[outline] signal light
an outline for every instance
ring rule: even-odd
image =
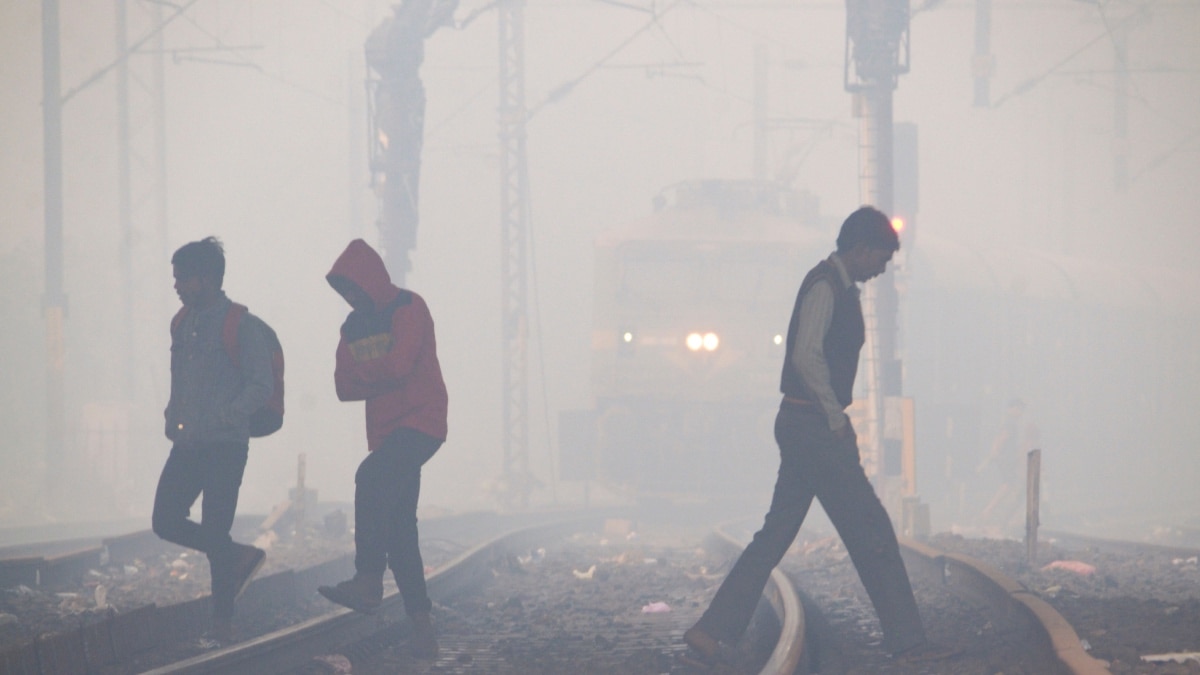
[[[906,225],[906,220],[902,217],[896,216],[891,219],[891,225],[895,232],[899,235],[903,235]]]

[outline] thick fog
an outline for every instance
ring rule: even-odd
[[[920,128],[920,206],[917,235],[906,261],[912,284],[903,304],[906,382],[917,397],[919,489],[940,527],[952,523],[944,463],[954,402],[970,411],[973,449],[991,444],[1010,398],[1025,400],[1041,431],[1048,517],[1087,523],[1089,513],[1167,520],[1200,516],[1199,318],[1200,257],[1200,2],[1061,1],[993,1],[991,107],[973,107],[974,2],[913,3],[910,69],[895,90],[895,119]],[[287,416],[282,431],[252,443],[239,510],[262,513],[287,497],[301,452],[307,459],[307,482],[323,500],[352,500],[354,470],[366,451],[361,403],[338,403],[333,390],[334,347],[347,307],[323,278],[352,237],[378,242],[367,168],[364,40],[391,10],[386,1],[199,0],[165,29],[166,229],[153,213],[153,112],[147,86],[153,55],[132,56],[133,239],[123,240],[118,218],[116,90],[113,71],[76,93],[63,107],[66,421],[70,505],[46,501],[46,427],[40,7],[35,1],[0,4],[0,205],[0,525],[147,515],[169,443],[161,433],[168,383],[168,322],[177,305],[168,258],[178,246],[214,233],[227,247],[226,291],[277,329],[287,357]],[[769,174],[818,196],[822,213],[836,224],[859,204],[858,123],[843,84],[846,9],[840,1],[528,1],[525,16],[531,227],[529,399],[530,466],[543,485],[531,496],[534,504],[579,503],[582,485],[555,476],[558,413],[590,406],[594,242],[598,235],[648,215],[659,189],[688,179],[752,177],[754,53],[762,45],[768,54]],[[496,12],[481,1],[463,0],[456,15],[466,26],[440,29],[428,40],[422,74],[428,98],[418,239],[407,284],[429,301],[450,398],[449,439],[424,472],[423,508],[492,508],[501,466],[501,253]],[[116,59],[113,3],[61,0],[62,83],[70,91]],[[1054,350],[1009,351],[1001,374],[958,352],[962,326],[979,307],[1005,306],[1030,335],[1053,323]],[[122,248],[131,250],[135,325],[124,322]],[[149,31],[148,2],[129,0],[131,43]],[[1122,100],[1116,85],[1114,44],[1128,44],[1128,84]],[[1128,186],[1115,184],[1115,154],[1128,150]],[[953,392],[939,386],[974,372],[980,380]],[[1120,110],[1127,110],[1127,140],[1116,132]],[[928,299],[963,291],[953,305]],[[779,306],[777,321],[784,331],[790,306]],[[940,399],[923,409],[921,387]],[[1067,390],[1098,394],[1064,400]],[[765,505],[773,463],[761,488]],[[795,260],[801,272],[817,260]]]

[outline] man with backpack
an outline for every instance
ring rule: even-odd
[[[162,539],[206,553],[210,564],[213,611],[211,638],[222,643],[231,641],[234,602],[265,560],[265,550],[234,542],[230,535],[247,458],[253,418],[273,399],[282,415],[282,385],[276,392],[275,378],[282,375],[282,357],[272,331],[244,307],[230,301],[222,290],[225,262],[223,247],[214,236],[183,245],[172,257],[175,288],[183,306],[171,323],[171,390],[165,413],[165,435],[174,443],[158,482],[152,519],[153,531]],[[200,523],[189,519],[191,506],[203,494]],[[278,363],[273,366],[273,350],[277,352]]]
[[[440,448],[446,437],[447,394],[437,357],[433,321],[424,300],[414,292],[394,286],[379,254],[361,239],[353,240],[340,256],[326,279],[353,309],[342,325],[336,355],[335,382],[338,398],[343,401],[365,401],[368,453],[355,475],[355,575],[351,580],[317,589],[323,596],[338,604],[369,614],[378,610],[382,600],[384,571],[391,569],[413,627],[409,650],[418,658],[434,658],[438,650],[419,546],[416,514],[422,465]]]

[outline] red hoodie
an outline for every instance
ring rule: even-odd
[[[336,355],[335,384],[338,398],[343,401],[364,400],[369,451],[377,449],[388,435],[404,426],[444,441],[447,430],[447,394],[437,358],[433,320],[423,299],[417,294],[393,285],[380,255],[360,238],[350,243],[334,264],[326,279],[342,277],[362,289],[371,299],[374,310],[351,312],[342,328]]]

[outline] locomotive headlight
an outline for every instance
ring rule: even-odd
[[[623,342],[627,343],[631,343],[633,339],[633,334],[627,331],[623,333],[622,338]]]
[[[715,332],[710,332],[703,334],[696,332],[687,335],[685,342],[688,349],[695,352],[702,350],[711,352],[718,348],[720,341],[719,337]]]
[[[781,345],[783,341],[783,336],[779,334],[776,334],[773,339],[773,343],[776,345]]]

